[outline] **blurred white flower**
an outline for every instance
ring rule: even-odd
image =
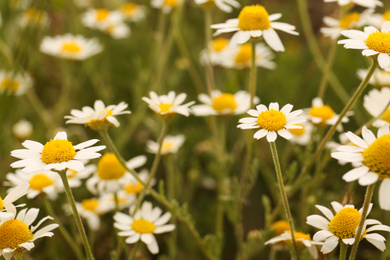
[[[26,93],[27,89],[31,88],[33,84],[33,80],[32,79],[28,73],[18,73],[14,71],[8,71],[0,70],[0,94],[5,93],[18,96]]]
[[[31,123],[29,121],[22,119],[13,125],[12,130],[13,134],[20,140],[24,140],[23,141],[31,137],[33,131],[33,127]]]
[[[165,155],[170,154],[177,153],[177,152],[184,142],[185,138],[184,135],[180,135],[174,136],[167,135],[163,140],[161,148],[161,155]],[[148,140],[146,144],[147,148],[147,151],[151,153],[157,154],[159,147],[158,143],[150,140]]]

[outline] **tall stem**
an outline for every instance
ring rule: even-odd
[[[325,70],[323,71],[323,75],[321,80],[319,89],[318,94],[317,96],[323,99],[328,81],[329,77],[329,75],[331,72],[334,61],[335,56],[337,48],[337,39],[336,39],[332,41],[327,61],[325,66]]]
[[[250,76],[249,91],[251,99],[250,102],[250,108],[252,108],[254,104],[253,105],[253,100],[256,94],[257,76],[256,56],[256,42],[255,40],[251,40],[251,46],[252,52],[251,61]]]
[[[340,244],[340,249],[339,260],[345,260],[346,258],[347,251],[348,245],[341,241]]]
[[[212,37],[212,29],[211,31],[212,18],[211,9],[207,8],[204,12],[205,12],[205,29],[204,27],[205,35],[205,46],[207,55],[206,64],[206,76],[207,88],[210,96],[212,91],[215,87],[214,76],[213,67],[210,58],[211,48],[210,44]]]
[[[363,208],[360,220],[359,225],[357,228],[355,235],[355,241],[353,245],[352,246],[351,253],[349,257],[349,260],[354,260],[356,255],[361,236],[363,232],[364,225],[368,212],[369,207],[371,202],[374,190],[375,184],[376,183],[369,185],[368,184],[366,191],[363,207]]]
[[[72,210],[78,230],[82,240],[87,257],[88,260],[93,260],[94,258],[87,238],[86,233],[81,220],[80,216],[78,212],[72,192],[70,188],[66,174],[66,171],[60,171],[59,174],[62,180],[67,198]]]
[[[293,221],[289,205],[288,200],[283,181],[283,177],[282,174],[279,160],[276,146],[275,142],[270,142],[270,146],[273,159],[275,167],[279,188],[281,195],[283,204],[288,221],[290,229],[293,247],[296,257],[297,260],[299,260],[299,255],[297,246],[295,238],[295,233]]]

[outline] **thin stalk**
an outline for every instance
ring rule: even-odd
[[[345,260],[346,258],[347,251],[348,247],[348,245],[341,241],[340,244],[340,249],[339,260]]]
[[[152,85],[152,89],[158,91],[161,84],[161,79],[163,72],[164,68],[163,59],[164,52],[162,50],[164,39],[165,30],[167,21],[166,20],[166,15],[161,9],[160,11],[158,23],[158,28],[156,33],[157,37],[155,38],[157,38],[156,43],[157,41],[156,49],[157,53],[156,68],[154,80]]]
[[[77,227],[82,240],[87,257],[88,260],[93,260],[94,258],[93,254],[92,253],[91,248],[88,241],[85,230],[82,223],[80,216],[78,212],[72,192],[70,188],[66,174],[66,171],[60,171],[59,174],[62,180],[67,198],[72,210]]]
[[[368,184],[366,191],[361,217],[359,222],[359,226],[357,228],[355,235],[355,241],[353,245],[352,246],[351,252],[349,258],[349,260],[354,260],[356,255],[361,236],[363,232],[364,225],[368,212],[369,207],[371,202],[374,190],[375,184],[376,183],[369,185]]]
[[[210,59],[211,48],[210,43],[212,39],[212,32],[211,28],[212,20],[212,16],[211,9],[208,8],[204,10],[205,16],[205,26],[204,30],[205,36],[205,46],[207,58],[206,61],[206,67],[205,65],[206,71],[205,70],[206,77],[207,87],[209,95],[211,95],[211,91],[215,89],[215,85],[214,76],[213,66]]]
[[[85,259],[79,247],[75,242],[75,241],[62,224],[55,213],[48,198],[45,196],[43,201],[45,209],[50,216],[53,217],[54,221],[59,225],[58,227],[62,235],[73,251],[79,260],[83,260]]]
[[[173,155],[167,155],[165,160],[166,164],[166,170],[167,174],[166,178],[167,186],[167,190],[166,192],[168,201],[172,201],[176,196],[176,190],[177,184],[176,175],[174,169]],[[170,259],[176,259],[177,257],[177,231],[176,229],[171,232],[169,237],[168,240],[168,254]],[[177,226],[177,221],[176,217],[172,217],[170,221],[172,221],[170,222],[176,226]]]
[[[249,91],[251,99],[250,107],[252,108],[254,104],[253,105],[253,100],[256,94],[257,75],[256,56],[256,41],[252,39],[251,44],[252,52],[251,61],[250,76]]]
[[[52,121],[51,115],[46,109],[36,94],[34,89],[32,88],[27,91],[27,98],[30,103],[31,107],[35,110],[37,114],[44,124],[47,129],[47,130],[51,131],[55,129],[56,127],[53,120]]]
[[[275,142],[270,142],[270,146],[273,159],[275,167],[277,177],[279,188],[281,195],[283,204],[288,222],[289,222],[290,229],[292,241],[294,252],[296,256],[296,259],[299,260],[299,255],[297,246],[295,238],[295,234],[294,225],[289,205],[288,200],[283,181],[283,178],[279,160],[276,146]]]
[[[337,48],[337,39],[336,39],[332,41],[329,52],[328,57],[322,77],[320,84],[317,97],[319,97],[322,99],[323,99],[326,89],[327,84],[329,79],[329,74],[331,73],[332,67],[334,63],[335,56]]]
[[[134,246],[131,252],[131,254],[129,254],[128,260],[134,260],[139,247],[141,243],[140,239]]]

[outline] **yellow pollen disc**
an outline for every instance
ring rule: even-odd
[[[365,42],[368,48],[381,53],[390,53],[390,34],[388,33],[380,32],[376,32],[369,35]]]
[[[124,189],[127,193],[132,194],[138,195],[141,191],[143,187],[144,186],[140,183],[138,182],[134,185],[133,183],[129,183]]]
[[[296,136],[302,136],[305,132],[305,128],[303,124],[295,124],[303,127],[299,129],[288,129],[288,131],[292,134]]]
[[[110,153],[105,153],[100,159],[97,165],[97,173],[100,179],[105,180],[116,180],[121,178],[126,172],[126,170],[121,164],[115,155],[116,154]]]
[[[221,113],[226,110],[234,110],[237,108],[237,104],[236,102],[233,94],[226,93],[222,93],[222,94],[214,98],[213,97],[212,103],[211,105],[213,109],[219,113]]]
[[[257,30],[266,30],[270,28],[271,27],[268,13],[264,7],[260,5],[253,5],[249,6],[245,6],[241,11],[238,18],[239,22],[238,23],[238,27],[242,30],[246,31]]]
[[[171,111],[170,113],[170,109],[173,105],[174,104],[169,104],[161,103],[161,104],[157,106],[160,108],[160,112],[161,114],[165,114],[172,113]]]
[[[66,162],[73,159],[76,154],[75,148],[71,145],[73,144],[67,140],[62,140],[56,139],[58,140],[51,140],[44,145],[43,149],[41,154],[42,160],[45,164],[50,164],[57,163]]]
[[[4,203],[1,197],[0,198],[0,210],[1,212],[4,208]]]
[[[215,52],[219,52],[226,48],[229,42],[226,38],[218,38],[214,40],[213,39],[212,48]]]
[[[164,0],[164,4],[165,6],[174,7],[178,5],[178,0]]]
[[[86,210],[90,211],[95,212],[96,209],[99,205],[99,201],[96,199],[84,199],[81,203],[82,207]]]
[[[121,8],[121,10],[126,16],[131,17],[134,13],[134,12],[138,7],[138,5],[134,3],[128,3],[124,4]]]
[[[287,120],[285,115],[281,112],[277,110],[267,110],[269,111],[265,111],[260,114],[259,115],[257,119],[257,125],[261,128],[270,131],[278,131],[284,128],[287,123]]]
[[[102,21],[106,19],[109,15],[110,11],[108,9],[100,8],[102,9],[97,9],[96,12],[96,20],[98,21]]]
[[[322,119],[321,123],[325,123],[328,120],[332,118],[335,114],[332,108],[328,105],[322,105],[324,106],[315,107],[311,107],[309,113],[310,116],[317,117]]]
[[[41,173],[40,174],[36,174],[29,180],[30,188],[34,190],[41,191],[46,187],[54,184],[53,180],[46,175]]]
[[[1,226],[0,224],[0,249],[11,248],[11,249],[15,249],[21,244],[29,241],[34,238],[33,237],[32,233],[24,222],[16,219],[6,220]]]
[[[73,178],[78,175],[76,174],[79,172],[69,169],[68,169],[66,173],[68,179]]]
[[[354,238],[355,236],[355,231],[359,223],[361,216],[361,215],[357,209],[351,208],[345,208],[341,210],[340,210],[330,222],[328,228],[328,230],[338,237],[342,239],[349,238]]]
[[[390,134],[388,134],[376,139],[369,147],[364,150],[363,155],[363,164],[369,168],[371,172],[377,173],[381,179],[386,178],[390,178]]]
[[[276,222],[271,225],[271,229],[275,230],[275,236],[278,236],[282,234],[286,231],[290,230],[290,228],[288,222],[283,220],[281,220]]]
[[[390,9],[389,11],[385,11],[383,15],[384,22],[385,21],[390,21]]]
[[[155,225],[151,222],[147,220],[143,219],[137,219],[136,221],[135,219],[131,225],[132,229],[136,232],[141,234],[152,233],[153,233],[155,229]]]
[[[112,109],[108,110],[99,111],[99,114],[105,112],[106,112],[106,114],[102,119],[98,120],[99,119],[93,120],[89,118],[91,117],[87,116],[87,117],[91,120],[84,125],[86,125],[90,127],[95,130],[99,130],[103,129],[111,124],[111,123],[107,121],[107,117],[112,115]]]
[[[80,52],[81,51],[81,47],[78,42],[67,41],[69,42],[64,42],[62,45],[61,50],[66,53],[70,53],[75,54]]]
[[[163,141],[161,149],[163,151],[169,151],[173,149],[174,145],[174,143],[172,142],[167,141]]]
[[[353,24],[354,23],[359,21],[360,19],[360,14],[356,12],[354,12],[349,14],[348,14],[341,19],[340,19],[339,23],[339,27],[343,29],[347,29],[351,27]]]
[[[390,123],[390,109],[388,108],[383,114],[381,117],[381,119],[389,123]]]
[[[14,80],[10,78],[4,78],[0,83],[0,89],[4,89],[8,90],[12,92],[16,92],[19,88],[20,84],[17,80]]]
[[[252,54],[252,48],[251,44],[243,44],[238,52],[235,57],[235,63],[238,64],[244,65],[248,64],[251,60]]]

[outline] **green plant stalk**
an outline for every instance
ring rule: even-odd
[[[252,52],[251,61],[250,76],[249,91],[251,100],[250,101],[250,108],[252,108],[254,104],[253,101],[254,98],[256,94],[257,80],[257,75],[256,56],[256,40],[253,40],[252,38],[251,43]]]
[[[72,192],[70,188],[66,174],[66,171],[62,171],[58,172],[62,180],[67,198],[72,210],[77,227],[82,240],[87,257],[88,260],[93,260],[94,258],[87,238],[86,233],[81,220],[80,216],[78,212]]]
[[[295,238],[295,232],[294,225],[289,205],[288,200],[283,181],[283,178],[279,160],[276,146],[275,142],[270,142],[270,146],[277,177],[278,184],[281,195],[282,200],[286,215],[289,224],[291,235],[294,252],[297,260],[299,260],[299,255],[297,246]]]
[[[54,211],[49,200],[45,195],[43,200],[45,209],[50,216],[53,217],[54,221],[58,224],[59,224],[59,227],[58,227],[62,235],[73,251],[79,260],[83,260],[85,259],[79,247],[75,242],[75,241],[72,237],[63,226],[57,216],[54,212]]]
[[[165,156],[165,157],[167,177],[166,176],[167,186],[167,190],[166,192],[168,201],[172,201],[176,196],[176,190],[177,184],[175,175],[173,159],[173,155],[169,154]],[[168,250],[169,258],[172,259],[177,259],[177,249],[176,251],[177,243],[177,231],[175,228],[170,234],[168,241]],[[176,226],[177,226],[177,222],[176,217],[172,217],[170,221],[172,221],[170,222]]]
[[[341,239],[340,244],[340,249],[339,260],[345,260],[346,258],[347,251],[348,247],[348,245],[343,242],[342,241]]]
[[[353,245],[352,246],[351,252],[349,258],[349,260],[354,260],[356,255],[361,236],[363,232],[364,224],[365,221],[367,216],[369,207],[371,202],[374,190],[375,184],[376,183],[369,185],[368,184],[366,191],[365,197],[363,205],[363,208],[360,220],[355,235],[355,241]]]
[[[212,32],[211,28],[212,22],[212,17],[211,8],[206,8],[208,9],[204,9],[205,17],[205,26],[204,30],[205,36],[205,46],[207,58],[206,63],[205,70],[207,87],[209,95],[211,95],[211,91],[215,89],[215,85],[214,76],[213,66],[210,59],[211,49],[210,42],[211,44],[212,36]]]
[[[326,88],[328,81],[330,72],[331,74],[333,63],[334,65],[334,61],[337,48],[337,39],[336,39],[332,41],[329,52],[327,61],[326,62],[325,69],[323,73],[318,92],[317,97],[319,97],[322,99],[323,99],[326,89]]]

